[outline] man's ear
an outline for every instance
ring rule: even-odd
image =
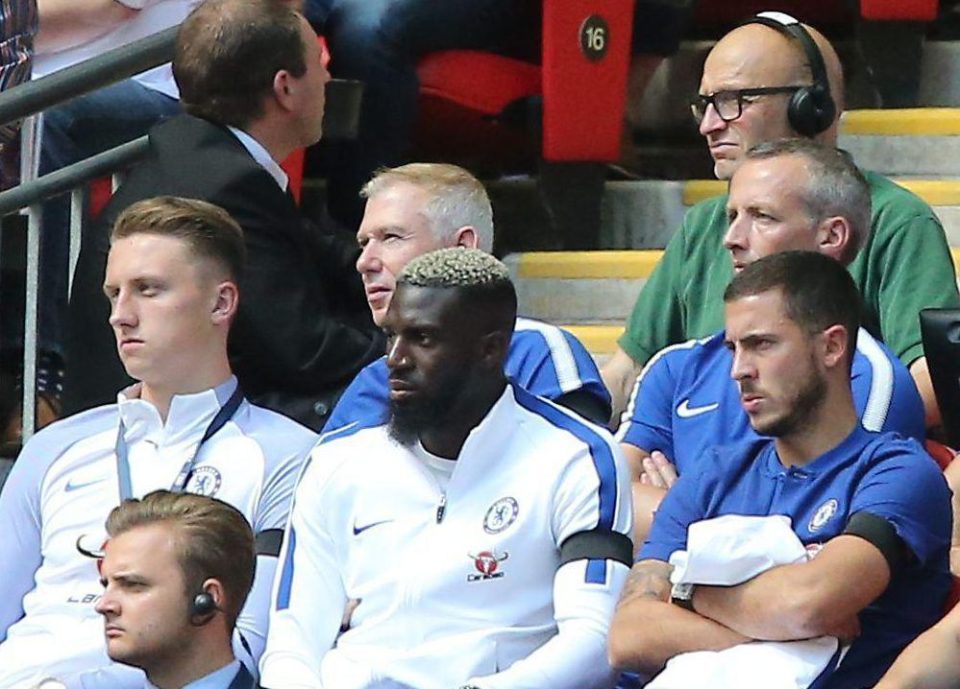
[[[209,578],[204,580],[201,586],[201,592],[205,592],[211,596],[215,604],[217,610],[222,610],[226,600],[225,588],[220,580],[215,578]]]
[[[845,361],[851,345],[851,339],[845,327],[841,325],[837,324],[827,328],[822,334],[823,348],[823,363],[828,368],[833,368],[841,364]]]
[[[279,70],[274,76],[272,89],[275,100],[280,107],[288,112],[294,110],[294,99],[297,86],[293,77],[287,70]]]
[[[854,240],[850,225],[847,219],[841,216],[832,216],[821,222],[817,230],[817,252],[839,261],[844,258]]]
[[[223,281],[218,284],[215,303],[211,315],[212,319],[215,324],[224,323],[228,323],[235,317],[239,302],[239,291],[237,285],[232,281]]]
[[[473,249],[479,248],[479,237],[474,227],[467,225],[458,229],[454,235],[454,246]]]
[[[511,339],[510,334],[502,331],[492,331],[481,336],[479,341],[480,349],[480,360],[484,367],[491,370],[502,370]]]

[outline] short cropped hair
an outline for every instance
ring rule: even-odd
[[[847,270],[837,261],[817,252],[803,251],[787,251],[772,254],[753,262],[736,275],[725,291],[723,297],[725,303],[779,289],[783,299],[785,316],[812,336],[838,324],[846,329],[848,337],[848,365],[851,365],[861,322],[861,299],[856,285]]]
[[[264,97],[272,90],[275,74],[283,69],[299,79],[306,71],[306,47],[301,36],[301,16],[286,3],[275,0],[204,0],[183,22],[178,34],[173,62],[173,73],[179,89],[181,102],[186,112],[221,124],[244,128],[264,114]]]
[[[221,605],[231,633],[253,583],[256,560],[253,532],[244,515],[231,505],[215,498],[188,493],[175,493],[165,490],[157,490],[140,499],[127,499],[111,511],[106,522],[106,531],[111,539],[136,528],[156,524],[168,524],[176,530],[175,548],[185,585],[185,600],[191,601],[195,595],[202,592],[202,583],[209,578],[220,580],[227,598]]]
[[[423,212],[437,241],[446,243],[451,241],[457,230],[465,226],[473,226],[478,238],[478,248],[488,253],[492,251],[494,240],[493,212],[489,198],[482,183],[466,169],[452,164],[430,163],[411,163],[404,166],[379,169],[361,191],[361,197],[369,199],[385,191],[400,182],[409,183],[425,191],[430,198]]]
[[[122,212],[115,222],[110,239],[111,244],[117,240],[139,234],[152,234],[173,237],[185,241],[195,255],[212,261],[219,265],[235,283],[241,279],[246,258],[246,250],[242,230],[237,222],[222,208],[206,201],[168,196],[163,196],[140,201],[131,205]]]
[[[787,156],[797,156],[803,159],[808,172],[806,183],[800,195],[808,216],[817,224],[830,217],[844,217],[850,225],[852,237],[839,261],[848,266],[868,242],[871,230],[871,196],[868,182],[845,151],[809,139],[789,138],[760,143],[749,150],[746,155],[746,160],[766,160]]]
[[[508,270],[502,262],[484,251],[459,247],[450,247],[426,253],[411,260],[398,276],[397,284],[417,287],[458,289],[463,306],[480,314],[498,329],[512,331],[516,317],[517,305],[516,292]]]

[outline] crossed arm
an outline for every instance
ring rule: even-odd
[[[671,603],[670,598],[671,585],[669,579],[673,566],[659,560],[644,560],[635,564],[630,573],[612,622],[608,650],[611,664],[618,669],[634,669],[651,675],[660,670],[670,658],[681,653],[704,650],[718,651],[752,640],[720,623]]]
[[[639,551],[651,529],[655,512],[669,489],[678,478],[676,470],[671,461],[660,451],[655,451],[651,454],[644,450],[628,443],[621,443],[620,447],[630,469],[634,522],[633,538],[636,550]]]
[[[857,536],[841,535],[828,542],[814,559],[803,563],[776,567],[740,585],[730,587],[698,586],[693,597],[694,612],[669,603],[671,566],[659,560],[644,560],[634,566],[612,624],[609,653],[615,667],[657,672],[673,656],[689,651],[720,650],[751,640],[793,640],[828,635],[849,639],[858,634],[857,614],[884,591],[890,580],[890,571],[886,559],[876,547]]]

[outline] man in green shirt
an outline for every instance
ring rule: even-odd
[[[706,58],[698,99],[691,106],[715,163],[716,177],[729,180],[743,156],[752,146],[772,139],[805,135],[827,145],[836,145],[843,90],[843,75],[835,50],[818,31],[802,27],[784,14],[767,13],[723,36]],[[930,207],[917,196],[877,174],[865,171],[873,205],[871,237],[849,268],[865,301],[864,327],[887,344],[908,367],[923,397],[928,427],[939,424],[939,416],[921,343],[918,314],[921,308],[960,306],[952,260],[941,224]],[[725,194],[692,206],[638,298],[616,352],[601,372],[613,398],[615,410],[622,410],[639,370],[655,353],[670,344],[709,335],[723,328],[722,292],[733,277],[736,247],[724,239],[728,224]],[[813,120],[796,117],[796,102],[800,91],[819,99]]]

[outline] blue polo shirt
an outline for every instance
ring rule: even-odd
[[[691,523],[728,514],[755,516],[784,515],[792,519],[793,529],[804,545],[821,544],[844,532],[850,516],[863,510],[890,522],[913,556],[893,576],[885,592],[859,614],[862,632],[833,674],[821,685],[828,689],[856,689],[872,687],[906,645],[938,619],[951,584],[948,561],[951,532],[950,493],[941,471],[919,444],[890,433],[876,434],[858,427],[836,447],[803,467],[784,468],[779,459],[772,440],[757,439],[708,450],[708,459],[681,476],[660,505],[648,540],[641,549],[640,559],[668,560],[673,551],[686,548],[687,529]]]
[[[649,451],[660,450],[676,465],[679,474],[688,471],[712,446],[761,437],[752,428],[740,402],[738,385],[731,378],[732,355],[724,346],[724,331],[702,341],[693,340],[664,349],[648,363],[638,379],[617,435],[617,440]],[[869,431],[893,431],[922,442],[926,436],[923,404],[909,371],[890,350],[860,328],[851,374],[851,383],[855,407],[863,426]]]
[[[596,398],[609,415],[611,400],[593,358],[580,341],[566,330],[533,319],[517,318],[504,367],[507,377],[526,391],[551,400],[555,400],[569,393],[581,390]],[[353,423],[361,427],[381,425],[389,419],[389,373],[385,357],[381,357],[361,370],[344,392],[323,429],[324,434]]]

